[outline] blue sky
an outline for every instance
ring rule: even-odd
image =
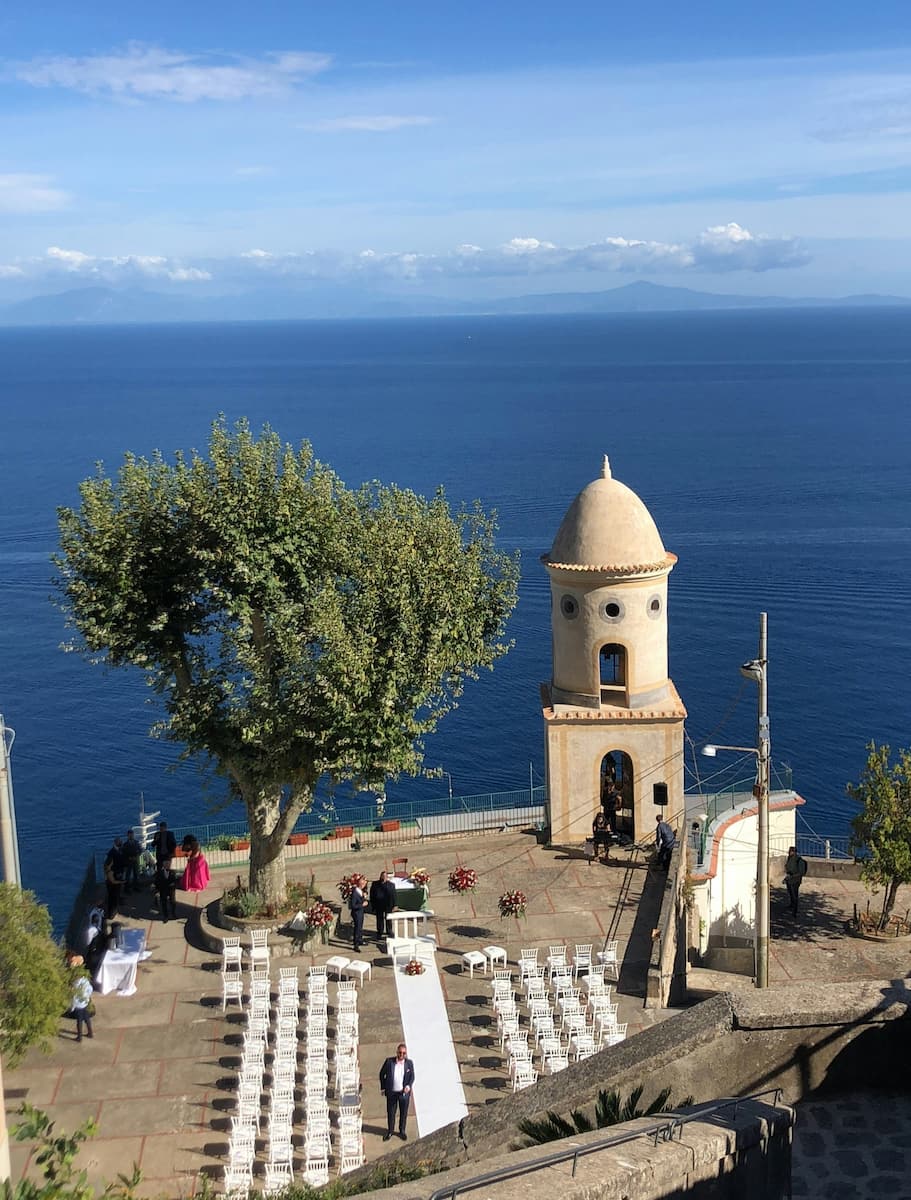
[[[873,5],[795,0],[738,8],[729,4],[464,2],[265,3],[25,4],[12,0],[0,13],[0,295],[8,299],[100,281],[198,293],[311,283],[470,296],[613,287],[640,278],[709,290],[800,295],[877,291],[910,294],[911,6],[882,0]]]

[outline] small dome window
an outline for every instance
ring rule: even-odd
[[[563,616],[567,619],[575,619],[579,613],[579,604],[576,598],[570,594],[565,594],[561,597],[560,604],[560,609]]]
[[[622,603],[615,599],[612,599],[602,602],[599,609],[602,619],[610,623],[616,623],[622,620],[624,615],[624,609]]]

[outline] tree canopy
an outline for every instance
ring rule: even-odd
[[[70,972],[66,965],[63,948],[53,941],[51,920],[47,908],[39,903],[34,894],[7,882],[0,882],[0,1051],[7,1064],[14,1067],[30,1046],[37,1045],[46,1051],[57,1034],[61,1017],[71,1003]]]
[[[423,739],[460,696],[466,680],[507,652],[505,625],[516,599],[517,560],[495,548],[495,520],[478,505],[454,514],[441,490],[431,499],[373,481],[350,491],[330,468],[316,460],[308,442],[293,449],[266,426],[256,438],[244,420],[230,430],[222,419],[213,425],[208,455],[126,457],[115,480],[99,470],[80,486],[81,507],[58,509],[61,551],[55,558],[62,604],[76,635],[71,646],[110,665],[139,667],[163,702],[164,716],[154,731],[210,765],[246,803],[251,831],[251,886],[268,900],[280,900],[285,890],[281,851],[298,815],[311,805],[317,782],[372,784],[423,768]]]
[[[868,758],[859,783],[847,785],[848,795],[864,807],[852,822],[854,846],[863,853],[861,877],[876,890],[884,888],[884,901],[879,928],[885,928],[891,915],[899,886],[911,882],[911,751],[903,749],[898,750],[896,761],[892,762],[890,747],[872,742],[868,745]]]

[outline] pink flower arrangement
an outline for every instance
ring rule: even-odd
[[[419,868],[411,872],[410,879],[417,886],[426,887],[429,883],[431,876],[427,869]]]
[[[448,881],[449,890],[459,894],[473,891],[477,883],[477,873],[472,869],[464,867],[458,867],[450,873]]]
[[[409,976],[415,976],[422,975],[425,971],[425,967],[418,959],[412,959],[405,964],[404,973]]]
[[[521,890],[508,891],[500,896],[498,903],[500,918],[514,917],[517,919],[525,915],[527,904],[527,897]]]
[[[333,919],[334,914],[331,908],[325,902],[319,901],[308,908],[304,914],[304,918],[307,926],[312,929],[320,929],[328,926]]]
[[[342,877],[337,886],[343,901],[348,900],[355,886],[365,887],[367,883],[366,877],[358,873],[353,874]]]

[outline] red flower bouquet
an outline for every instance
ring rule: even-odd
[[[473,891],[477,883],[477,873],[472,869],[464,867],[458,867],[450,873],[448,881],[449,890],[459,894]]]
[[[418,959],[412,959],[405,964],[404,973],[409,976],[415,976],[422,975],[425,971],[425,967]]]
[[[514,917],[517,919],[525,915],[527,904],[527,899],[523,891],[516,890],[501,894],[498,903],[500,918]]]

